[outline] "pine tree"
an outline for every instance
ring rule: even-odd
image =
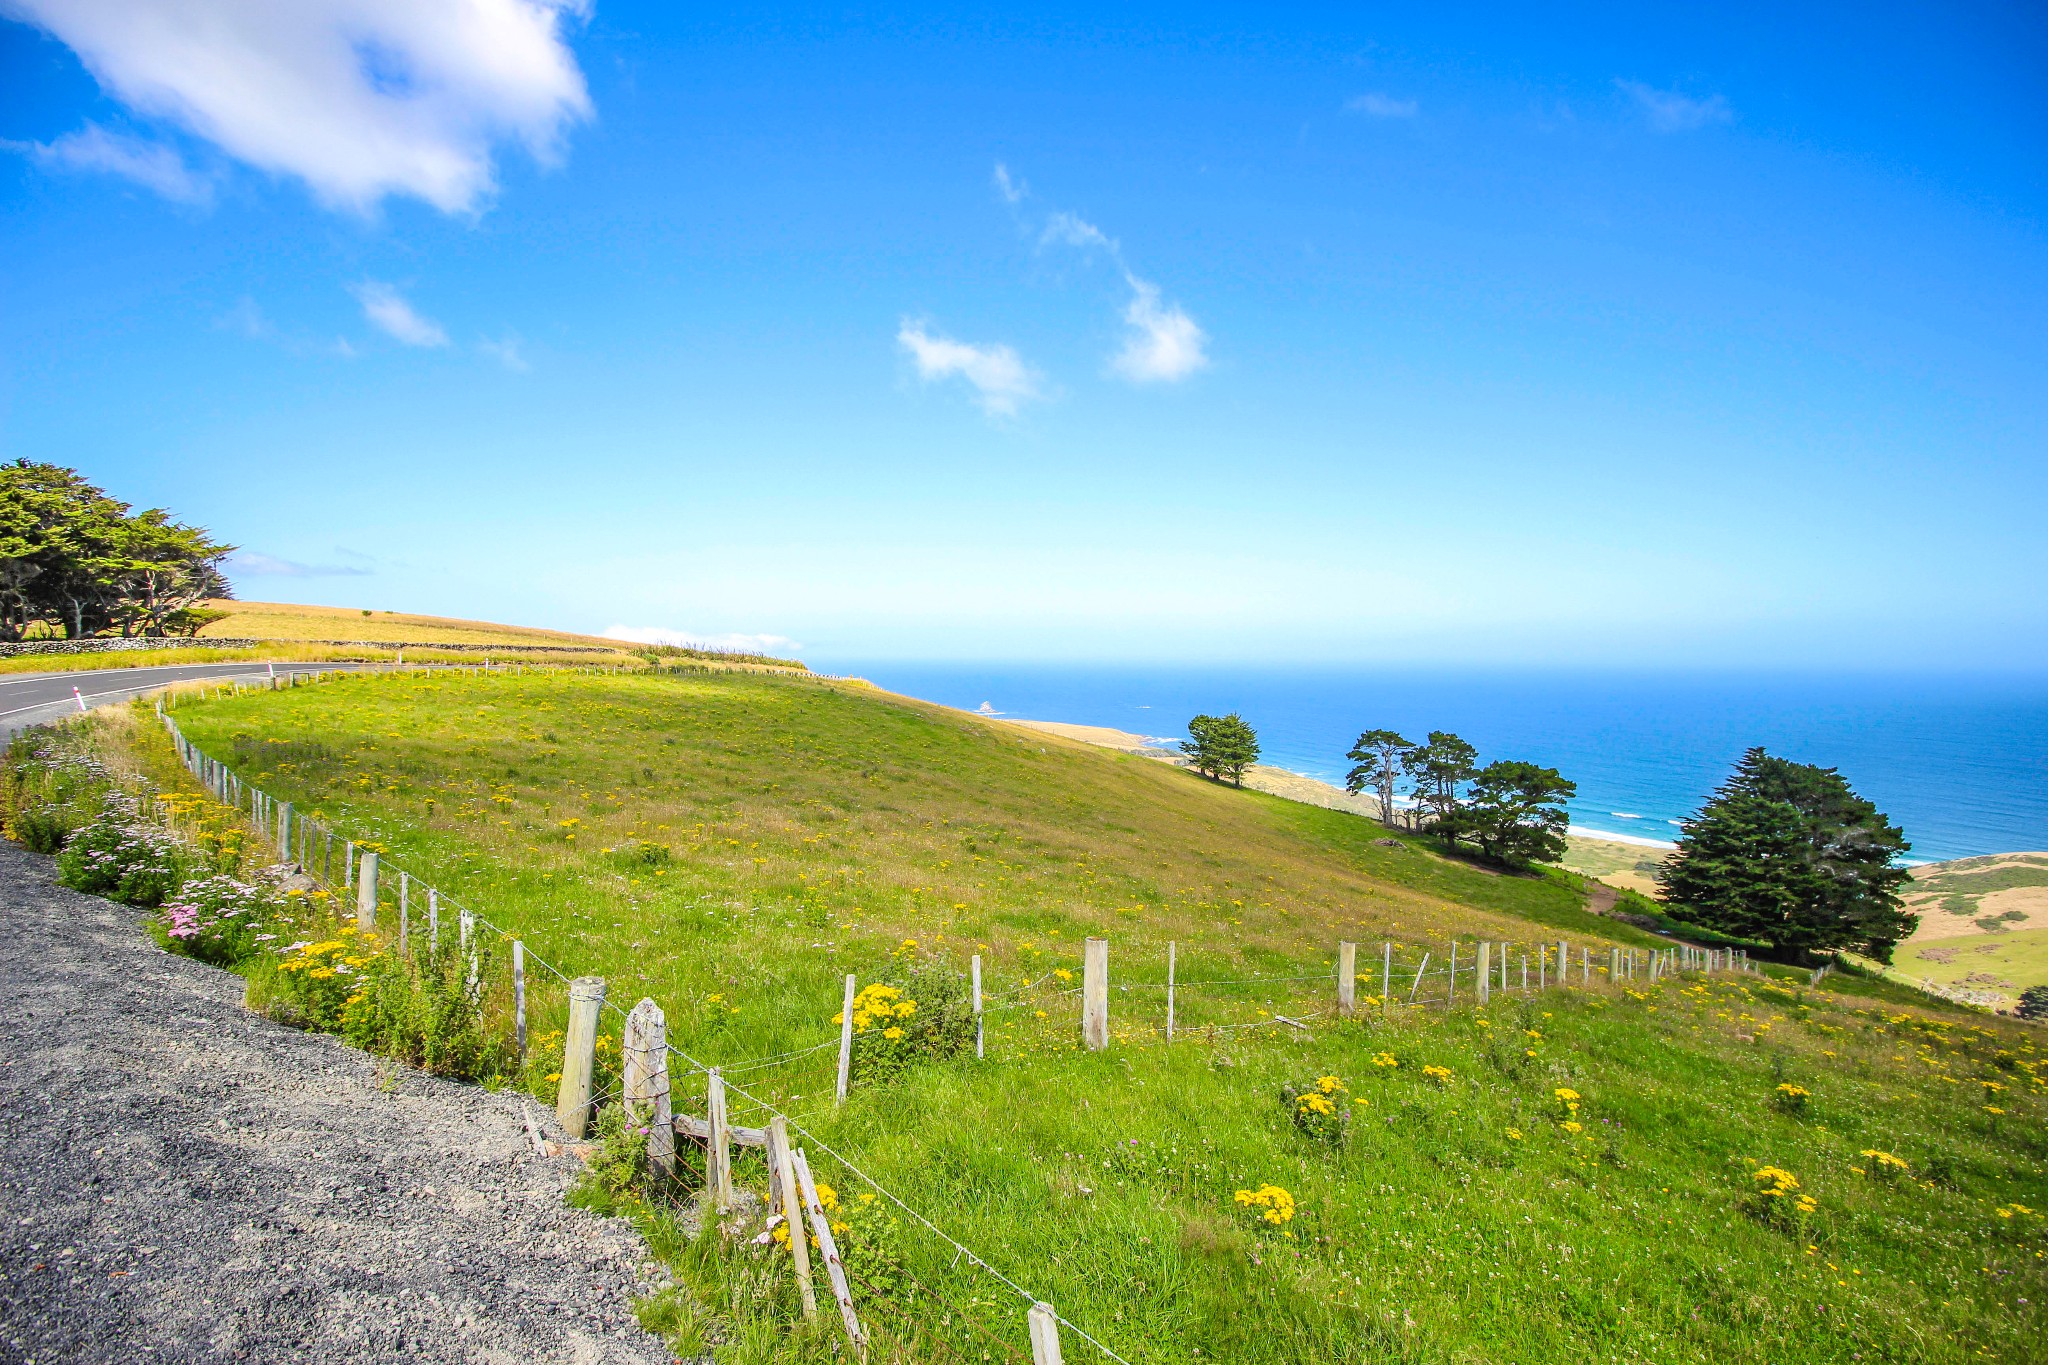
[[[1181,748],[1197,771],[1217,780],[1228,780],[1241,788],[1244,771],[1258,759],[1260,751],[1255,731],[1235,712],[1225,716],[1197,715],[1187,726],[1191,739],[1182,743]]]
[[[1731,776],[1699,812],[1685,822],[1679,845],[1658,878],[1664,898],[1707,927],[1800,953],[1850,947],[1888,963],[1895,943],[1912,932],[1918,917],[1903,912],[1897,889],[1910,875],[1896,860],[1910,847],[1900,830],[1850,787],[1837,771],[1773,757],[1760,747],[1747,751]]]
[[[1356,794],[1371,785],[1377,795],[1382,823],[1391,826],[1395,823],[1394,793],[1403,755],[1415,748],[1414,744],[1393,730],[1378,729],[1362,733],[1347,757],[1357,764],[1348,775],[1347,790]]]

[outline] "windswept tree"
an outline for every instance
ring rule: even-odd
[[[1453,733],[1432,731],[1423,743],[1409,749],[1401,756],[1402,771],[1413,781],[1413,794],[1429,816],[1429,828],[1452,845],[1461,834],[1462,788],[1477,772],[1477,750]]]
[[[1347,757],[1357,764],[1347,776],[1347,790],[1355,794],[1370,787],[1376,793],[1382,822],[1390,826],[1395,822],[1394,794],[1404,755],[1417,746],[1394,731],[1383,728],[1362,733]]]
[[[71,639],[112,633],[124,636],[190,633],[212,616],[200,606],[205,599],[232,595],[219,566],[234,547],[215,543],[204,530],[176,522],[161,508],[135,513],[69,468],[20,460],[0,467],[0,638],[17,641],[34,628],[44,627]]]
[[[1697,922],[1725,933],[1761,940],[1793,953],[1854,948],[1887,963],[1897,942],[1913,932],[1918,917],[1904,911],[1897,891],[1910,875],[1897,861],[1910,847],[1901,830],[1852,789],[1836,770],[1792,762],[1757,747],[1747,751],[1731,776],[1700,811],[1683,823],[1679,845],[1658,876],[1662,895]]]
[[[1260,751],[1255,731],[1234,711],[1225,716],[1198,715],[1188,723],[1189,740],[1182,742],[1181,749],[1197,771],[1217,780],[1227,780],[1240,787],[1244,773],[1258,758]]]
[[[1488,764],[1473,776],[1460,818],[1461,833],[1470,838],[1487,858],[1509,863],[1557,862],[1565,855],[1568,814],[1564,803],[1576,794],[1576,786],[1556,770],[1524,761],[1502,760]]]

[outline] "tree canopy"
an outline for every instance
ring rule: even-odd
[[[1774,757],[1758,746],[1747,751],[1732,774],[1702,809],[1684,823],[1678,847],[1658,876],[1663,897],[1703,926],[1796,952],[1855,948],[1888,963],[1895,943],[1912,932],[1918,917],[1903,911],[1897,890],[1910,875],[1896,860],[1910,848],[1902,832],[1833,770]]]
[[[1181,748],[1197,771],[1217,780],[1227,780],[1241,787],[1244,771],[1257,760],[1260,752],[1255,730],[1234,712],[1224,716],[1198,715],[1188,723],[1189,740],[1182,743]]]
[[[1463,786],[1477,771],[1477,749],[1454,733],[1431,731],[1423,743],[1410,748],[1401,755],[1402,771],[1414,781],[1413,795],[1428,814],[1430,826],[1449,843],[1454,843],[1458,835]]]
[[[1562,777],[1558,770],[1518,760],[1500,760],[1484,766],[1472,777],[1467,799],[1457,821],[1459,835],[1470,838],[1485,856],[1500,862],[1557,862],[1565,856],[1568,815],[1564,803],[1576,794],[1576,785]]]
[[[135,512],[67,467],[21,460],[0,467],[0,639],[19,640],[39,628],[67,637],[191,634],[216,615],[200,607],[204,599],[233,595],[219,565],[235,547],[215,543],[204,530],[177,522],[161,508]]]
[[[1361,734],[1347,757],[1358,765],[1351,769],[1347,779],[1347,790],[1355,794],[1370,786],[1376,793],[1381,821],[1392,826],[1395,818],[1394,795],[1403,757],[1416,746],[1394,730],[1376,729]]]

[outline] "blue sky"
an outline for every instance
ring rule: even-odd
[[[707,7],[493,0],[457,7],[364,0],[0,0],[0,455],[71,463],[130,501],[167,507],[242,546],[241,595],[718,639],[770,637],[830,658],[2040,669],[2046,663],[2048,20],[2022,6],[1346,9],[1273,17],[1246,10],[790,12],[773,21]]]

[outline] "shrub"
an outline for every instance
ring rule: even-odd
[[[1296,1203],[1288,1190],[1269,1183],[1256,1190],[1236,1190],[1234,1197],[1236,1204],[1256,1217],[1261,1223],[1281,1229],[1294,1218]]]
[[[1863,1149],[1860,1154],[1867,1164],[1860,1168],[1852,1168],[1872,1179],[1888,1184],[1909,1171],[1909,1163],[1893,1154],[1875,1149]]]
[[[1802,1114],[1806,1109],[1811,1093],[1803,1087],[1790,1083],[1781,1083],[1776,1086],[1769,1099],[1773,1107],[1784,1113],[1794,1115]]]
[[[68,824],[59,808],[44,804],[32,804],[18,810],[9,818],[6,833],[32,851],[43,854],[54,854],[61,850],[70,833]]]
[[[1803,1235],[1817,1212],[1817,1201],[1801,1190],[1800,1182],[1791,1172],[1772,1166],[1761,1166],[1752,1172],[1753,1187],[1747,1202],[1748,1212],[1766,1224]]]
[[[302,940],[289,946],[271,970],[251,978],[249,1006],[281,1022],[323,1032],[341,1032],[347,1007],[364,984],[370,967],[381,954],[374,939],[359,940],[355,926],[345,925],[336,930],[334,938]]]
[[[364,960],[355,990],[345,1002],[339,1032],[354,1045],[438,1075],[473,1081],[496,1073],[508,1059],[502,1056],[502,1045],[486,1027],[480,994],[469,989],[469,968],[458,951],[443,951],[421,957],[378,951]],[[472,939],[477,979],[487,977],[491,954],[481,936]]]
[[[2048,984],[2029,986],[2021,992],[2016,1012],[2019,1017],[2026,1019],[2041,1019],[2048,1018]]]
[[[263,888],[225,875],[217,875],[189,881],[161,905],[158,922],[164,944],[169,950],[216,966],[233,967],[247,960],[257,952],[274,905],[272,895]]]
[[[920,1062],[946,1060],[972,1047],[974,1036],[974,1021],[965,979],[937,963],[912,966],[900,985],[880,981],[863,988],[854,1000],[854,1073],[864,1080],[885,1080]],[[832,1024],[841,1025],[844,1014],[834,1014]]]
[[[139,823],[132,800],[118,793],[106,796],[100,814],[71,838],[58,858],[59,882],[74,889],[138,907],[155,908],[176,890],[182,875],[179,845],[168,832]]]

